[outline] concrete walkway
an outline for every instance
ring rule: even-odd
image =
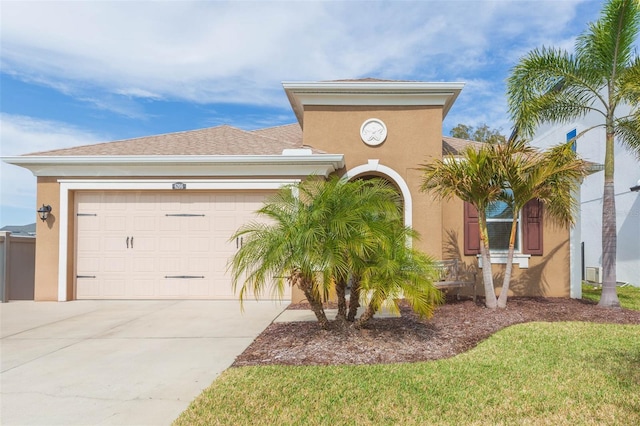
[[[206,388],[287,306],[276,302],[247,302],[243,313],[236,301],[75,301],[71,302],[12,302],[0,305],[1,332],[0,351],[0,425],[169,425],[204,388]]]

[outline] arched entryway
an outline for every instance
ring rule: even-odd
[[[357,178],[370,177],[380,177],[385,179],[396,187],[403,198],[404,222],[405,226],[412,227],[412,198],[408,186],[402,177],[396,171],[389,167],[380,164],[379,160],[368,160],[368,163],[356,167],[349,170],[342,178],[346,180],[352,180]]]

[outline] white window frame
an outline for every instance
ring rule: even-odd
[[[531,255],[522,253],[523,240],[522,217],[522,210],[518,213],[517,226],[517,247],[514,251],[512,263],[518,265],[520,269],[525,269],[529,267],[529,260]],[[506,264],[508,259],[508,248],[504,249],[494,249],[490,248],[490,258],[492,264]],[[487,225],[491,222],[504,222],[511,223],[511,218],[507,219],[492,219],[486,218]],[[482,260],[481,255],[477,255],[479,267],[482,268]]]

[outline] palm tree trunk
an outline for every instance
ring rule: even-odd
[[[354,326],[357,330],[361,328],[374,316],[375,312],[375,310],[371,304],[369,304],[366,309],[365,311],[355,323]]]
[[[487,308],[494,309],[496,308],[497,304],[493,282],[492,267],[491,263],[487,228],[486,223],[486,213],[484,210],[478,214],[479,218],[480,236],[480,248],[483,268],[482,269],[483,278],[485,293],[485,304]]]
[[[353,279],[350,292],[349,309],[347,320],[351,322],[355,321],[355,318],[357,314],[357,311],[360,306],[359,300],[360,294],[360,281],[357,277],[353,277]]]
[[[329,322],[324,311],[321,301],[314,295],[312,282],[304,277],[297,273],[293,280],[303,292],[310,306],[316,317],[321,328],[325,330],[329,328]]]
[[[346,283],[344,279],[341,278],[336,280],[336,295],[337,299],[338,309],[336,320],[344,322],[348,321],[347,320],[347,315],[346,292]]]
[[[602,232],[602,259],[603,275],[602,294],[598,305],[602,307],[611,308],[619,308],[620,304],[616,290],[616,268],[617,246],[616,214],[615,205],[614,176],[614,133],[607,130],[606,141],[603,199]]]
[[[506,308],[507,304],[508,292],[509,290],[512,273],[513,264],[512,266],[515,246],[515,238],[517,230],[517,220],[518,212],[514,209],[514,216],[511,229],[510,236],[507,260],[503,282],[502,290],[498,299],[498,308]]]

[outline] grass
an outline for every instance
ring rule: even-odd
[[[175,425],[255,424],[274,425],[308,424],[313,425],[352,424],[356,425],[435,424],[550,424],[554,425],[599,424],[640,424],[640,326],[566,322],[520,324],[500,331],[470,351],[450,359],[424,363],[359,366],[293,367],[277,366],[234,368],[226,371],[194,401],[176,421]]]
[[[640,310],[640,287],[626,286],[622,287],[618,287],[617,290],[618,297],[622,307],[628,309]],[[600,300],[601,288],[583,283],[582,288],[583,298],[597,302]]]

